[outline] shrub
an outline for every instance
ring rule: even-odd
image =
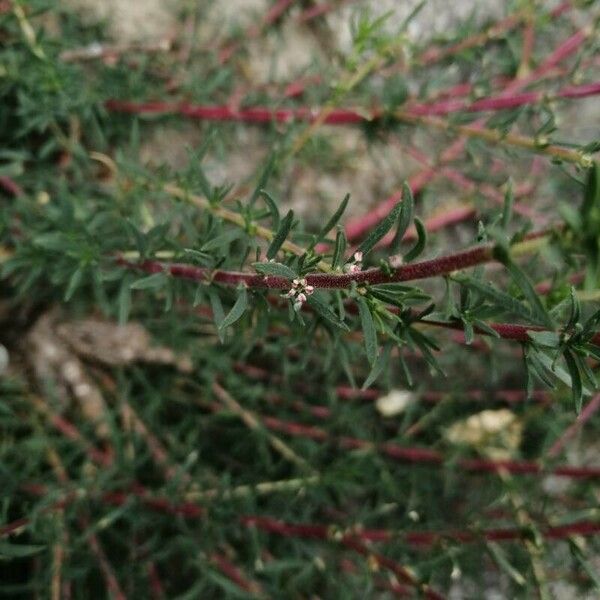
[[[100,26],[84,25],[74,13],[41,0],[23,3],[0,1],[0,94],[1,278],[0,391],[2,502],[0,541],[2,592],[9,597],[378,597],[411,594],[432,598],[478,596],[491,586],[507,597],[550,597],[562,580],[580,593],[600,586],[593,558],[598,549],[597,479],[597,366],[600,359],[600,178],[597,133],[578,111],[579,102],[599,95],[597,13],[593,3],[564,2],[553,9],[527,2],[483,29],[474,21],[424,45],[407,34],[418,8],[403,21],[355,10],[352,47],[290,82],[261,85],[244,74],[245,47],[279,35],[286,20],[309,25],[318,39],[333,5],[278,1],[258,25],[201,47],[182,36],[167,43],[110,44]],[[347,175],[350,163],[399,148],[404,163],[397,168],[398,187],[385,201],[358,198],[341,185],[335,205],[323,194],[292,208],[303,175]],[[162,124],[196,133],[182,165],[143,160]],[[245,161],[266,156],[247,178],[233,169],[220,179],[218,166],[253,127],[257,137],[240,151]],[[342,148],[334,130],[360,130],[367,152]],[[381,168],[374,175],[382,189],[391,183]]]

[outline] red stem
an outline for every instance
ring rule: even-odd
[[[230,561],[227,557],[220,553],[212,553],[211,560],[222,573],[240,589],[253,595],[260,595],[262,592],[261,586],[257,582],[249,580],[240,569]]]
[[[105,102],[105,106],[109,111],[133,114],[177,114],[191,118],[209,121],[227,121],[253,123],[287,123],[299,121],[315,122],[322,110],[316,108],[305,108],[274,109],[267,107],[236,108],[225,105],[192,105],[185,103],[155,102],[138,103],[111,99]],[[456,112],[478,112],[503,110],[537,103],[547,99],[579,99],[600,94],[600,81],[588,84],[567,87],[551,95],[541,92],[529,92],[517,94],[503,94],[470,102],[459,100],[448,100],[430,104],[410,104],[401,112],[409,116],[426,116],[445,115]],[[354,109],[334,109],[329,112],[323,123],[333,125],[359,124],[374,121],[384,115],[380,110],[373,111],[367,115]]]
[[[588,29],[581,29],[557,47],[545,61],[527,77],[513,79],[505,88],[503,94],[507,96],[511,95],[549,74],[560,62],[576,51],[587,38],[589,34]],[[362,236],[384,218],[402,197],[402,192],[398,191],[372,209],[365,215],[349,221],[346,227],[348,241],[354,241]],[[437,169],[429,167],[413,175],[409,180],[409,185],[415,194],[435,175]],[[440,160],[441,164],[449,163],[460,157],[464,149],[466,142],[466,138],[459,138],[444,151]],[[484,123],[484,119],[480,119],[472,125],[481,127]]]
[[[423,65],[429,66],[460,52],[467,49],[475,47],[489,40],[498,38],[503,34],[515,28],[522,21],[522,16],[517,13],[509,16],[493,25],[485,31],[479,34],[472,35],[466,39],[449,46],[441,48],[431,48],[422,53],[418,61]],[[559,5],[548,14],[553,19],[560,16],[572,8],[572,0],[566,0]]]
[[[100,544],[96,534],[89,534],[87,541],[92,551],[97,558],[100,570],[106,583],[107,589],[110,593],[111,597],[113,597],[117,600],[127,600],[127,597],[124,593],[115,575],[111,565],[106,556],[103,549]],[[89,525],[85,519],[80,519],[84,528],[88,528]]]
[[[318,441],[328,441],[333,442],[345,449],[373,449],[393,459],[403,462],[438,466],[444,464],[446,460],[443,454],[434,450],[416,447],[404,447],[391,443],[386,443],[375,446],[370,441],[348,437],[335,438],[331,436],[324,430],[320,428],[282,420],[272,417],[264,416],[263,421],[266,427],[292,436],[308,438]],[[541,463],[530,461],[513,461],[507,460],[495,461],[487,459],[460,459],[454,464],[460,469],[468,472],[481,473],[496,473],[504,471],[514,474],[533,474],[540,475],[548,473],[558,476],[580,479],[600,479],[600,467],[577,467],[569,465],[562,465],[547,469]]]
[[[457,112],[477,112],[505,110],[538,103],[547,100],[564,99],[568,98],[573,99],[583,98],[600,94],[600,81],[579,86],[569,86],[553,94],[537,91],[518,93],[510,95],[502,94],[470,102],[461,100],[447,100],[442,102],[432,103],[412,104],[407,107],[406,112],[411,115],[424,116],[445,115]]]
[[[500,528],[477,531],[462,530],[440,531],[431,532],[427,531],[418,531],[408,532],[383,529],[371,529],[355,528],[342,533],[343,538],[354,539],[365,543],[378,542],[386,542],[399,539],[412,546],[428,546],[448,540],[461,543],[475,543],[483,540],[503,542],[522,539],[528,535],[528,531],[522,528]],[[339,529],[334,525],[305,524],[284,522],[270,517],[256,516],[245,516],[241,518],[243,524],[285,537],[325,540],[330,540]],[[546,527],[541,530],[542,535],[548,539],[564,539],[575,535],[592,536],[600,532],[600,522],[586,520],[563,525]]]
[[[277,0],[269,10],[259,25],[254,25],[248,28],[243,36],[245,41],[254,39],[260,36],[263,31],[274,24],[296,0]],[[240,42],[235,41],[225,46],[219,51],[219,61],[223,64],[229,61],[240,45]]]
[[[596,394],[589,402],[578,416],[577,418],[554,443],[548,451],[548,456],[552,458],[557,456],[564,447],[566,443],[572,439],[587,421],[588,422],[600,408],[600,394]]]
[[[24,190],[13,180],[7,176],[0,176],[0,188],[4,189],[8,194],[14,197],[18,197],[24,195]]]
[[[340,274],[320,273],[306,275],[307,284],[320,289],[347,289],[354,283],[375,285],[385,283],[414,281],[448,274],[459,270],[494,261],[494,245],[486,244],[433,259],[402,265],[395,269],[389,275],[380,269],[375,268],[355,273]],[[288,290],[291,285],[288,278],[277,276],[267,276],[242,272],[214,270],[181,263],[165,263],[151,260],[135,263],[117,256],[116,262],[125,268],[136,269],[150,273],[166,273],[179,278],[218,283],[235,286],[242,283],[251,288],[260,288]],[[531,240],[549,235],[551,230],[543,230],[528,234],[524,239]]]

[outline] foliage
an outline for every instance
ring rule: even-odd
[[[104,30],[82,25],[73,13],[42,0],[23,2],[0,2],[0,171],[1,349],[6,346],[12,364],[0,375],[1,591],[10,598],[73,592],[73,597],[263,597],[382,597],[405,590],[438,599],[455,586],[484,590],[491,576],[509,597],[547,597],[554,580],[568,578],[581,590],[599,589],[592,558],[598,551],[597,466],[569,464],[563,447],[583,425],[597,433],[597,367],[600,356],[600,168],[595,160],[599,140],[572,141],[558,117],[582,97],[597,94],[597,12],[592,4],[565,8],[586,15],[592,26],[574,32],[561,13],[520,1],[508,18],[482,30],[470,20],[452,37],[425,47],[408,34],[422,4],[395,28],[392,16],[356,12],[352,50],[321,68],[333,75],[331,89],[323,82],[303,95],[319,99],[321,111],[306,111],[298,98],[275,99],[248,80],[248,101],[235,111],[227,103],[243,73],[208,49],[189,47],[189,70],[178,64],[182,42],[157,54],[141,47],[111,49],[102,61],[77,53]],[[388,201],[353,211],[352,190],[340,189],[335,206],[303,219],[284,201],[293,169],[326,169],[342,160],[327,138],[333,126],[361,127],[371,147],[399,142],[413,151],[426,135],[432,173],[449,174],[468,203],[426,216],[430,182],[409,175]],[[452,423],[508,402],[524,433],[500,458],[485,444],[455,444],[445,434]],[[136,349],[117,335],[104,356],[89,350],[80,357],[60,326],[89,317],[143,325],[163,352]],[[186,168],[149,165],[142,156],[157,121],[180,123],[185,117],[228,122],[198,124],[203,143],[191,148]],[[218,180],[211,165],[236,145],[236,130],[257,125],[268,156],[248,181]],[[527,203],[513,182],[542,160],[541,176]],[[39,346],[39,325],[46,314],[58,325]],[[93,391],[103,409],[92,420],[84,404]],[[551,490],[551,474],[569,479],[563,495]],[[265,21],[263,36],[275,34],[285,15]],[[434,232],[462,221],[455,237]],[[49,33],[50,17],[67,36]],[[534,51],[526,48],[526,35],[535,35]],[[344,106],[382,107],[370,113]],[[401,403],[387,415],[384,401]],[[69,378],[73,363],[81,379]]]

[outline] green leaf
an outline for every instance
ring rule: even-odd
[[[265,188],[272,173],[275,165],[276,158],[276,154],[272,153],[267,162],[267,163],[260,176],[257,185],[254,190],[249,201],[250,208],[254,205],[259,196],[263,193],[264,188]]]
[[[82,280],[85,270],[84,266],[79,266],[72,274],[69,280],[66,291],[64,295],[64,302],[69,301],[72,297],[76,290],[79,286]]]
[[[524,273],[509,257],[504,257],[506,258],[502,261],[513,279],[518,286],[529,303],[532,311],[532,314],[539,323],[544,326],[553,329],[554,325],[546,309],[542,303],[532,284]]]
[[[505,230],[508,226],[512,217],[512,212],[514,203],[514,199],[513,184],[512,179],[509,179],[507,185],[506,194],[505,192],[503,209],[501,222],[503,230],[504,228]]]
[[[234,229],[225,232],[211,239],[201,246],[200,252],[207,252],[221,248],[227,246],[232,242],[244,236],[244,232],[238,229]]]
[[[33,245],[52,251],[59,251],[64,249],[68,242],[66,235],[60,232],[51,232],[49,233],[41,234],[33,238]]]
[[[560,336],[557,332],[549,331],[533,331],[529,330],[531,331],[527,331],[527,335],[538,345],[547,347],[552,348],[558,348],[560,344]]]
[[[167,283],[168,279],[167,275],[163,272],[159,272],[161,273],[156,273],[138,280],[130,284],[130,288],[140,290],[151,289],[155,289],[159,288],[163,286]]]
[[[581,375],[576,361],[571,351],[567,349],[564,353],[565,360],[571,379],[572,384],[571,386],[573,401],[574,399],[576,413],[579,414],[581,411],[583,399],[583,389]]]
[[[403,258],[406,263],[410,262],[419,256],[423,251],[425,247],[427,239],[427,233],[424,225],[419,218],[415,218],[414,222],[417,233],[418,239],[413,247]]]
[[[298,276],[291,268],[284,264],[276,262],[254,262],[252,265],[256,271],[262,274],[272,276],[285,277],[292,280]]]
[[[499,544],[490,541],[486,543],[488,550],[500,569],[506,573],[517,585],[522,586],[526,585],[526,579],[516,568],[511,565],[503,550]]]
[[[223,330],[237,321],[245,312],[248,306],[248,298],[247,291],[245,286],[241,286],[239,289],[239,293],[237,299],[229,313],[225,317],[219,326],[219,329]]]
[[[573,538],[569,538],[570,549],[573,556],[590,578],[598,592],[600,592],[600,574],[597,569],[597,567],[589,562],[581,548],[578,546],[578,542]]]
[[[341,228],[339,228],[336,236],[336,240],[333,254],[332,259],[332,268],[335,270],[343,263],[347,242],[346,236],[344,230]]]
[[[387,367],[391,355],[392,345],[387,343],[382,353],[378,356],[373,365],[371,370],[363,384],[362,389],[364,390],[370,387]]]
[[[358,305],[366,352],[368,363],[373,365],[378,355],[378,346],[376,329],[372,315],[367,301],[363,297],[358,297],[356,300]]]
[[[404,103],[409,98],[409,89],[405,77],[399,74],[395,74],[385,80],[382,92],[382,96],[383,102],[387,111],[392,111]]]
[[[319,316],[338,327],[349,332],[349,328],[330,307],[327,302],[323,293],[316,290],[307,300],[308,304],[312,307]]]
[[[501,337],[499,333],[494,329],[487,324],[486,322],[479,319],[473,319],[473,325],[482,332],[492,337],[499,338]]]
[[[473,325],[470,321],[463,319],[463,324],[465,343],[467,346],[471,345],[474,339],[474,330]]]
[[[319,243],[324,240],[328,233],[337,225],[345,210],[348,204],[350,198],[350,194],[347,194],[344,198],[334,214],[332,216],[326,224],[321,230],[317,236],[313,246]]]
[[[600,206],[600,165],[595,161],[594,163],[588,172],[584,189],[584,199],[582,207],[582,214],[584,218],[589,217],[594,206]]]
[[[22,558],[31,556],[37,554],[45,549],[45,545],[14,544],[4,541],[0,541],[0,559],[5,559]]]
[[[224,319],[224,311],[221,300],[219,295],[214,288],[209,286],[207,289],[207,294],[208,294],[213,314],[213,318],[217,329],[217,333],[222,344],[224,341],[224,330],[220,327]]]
[[[564,384],[571,389],[573,388],[573,382],[570,374],[558,364],[557,364],[555,360],[543,352],[542,351],[532,354],[530,358],[538,362],[538,364],[551,373]],[[589,393],[587,389],[583,388],[582,392]]]
[[[581,317],[581,308],[580,303],[575,290],[574,286],[571,286],[569,296],[569,317],[566,326],[567,328],[571,328],[575,326],[579,321]]]
[[[269,193],[265,190],[261,189],[259,194],[263,197],[271,215],[272,225],[273,229],[276,230],[280,227],[280,216],[279,211],[277,205],[275,201]]]
[[[290,210],[281,222],[279,227],[266,253],[267,259],[271,259],[275,257],[277,253],[285,241],[292,227],[293,223],[294,214],[292,210]]]
[[[529,308],[521,302],[509,294],[498,289],[491,284],[470,276],[462,275],[452,278],[459,283],[479,293],[480,295],[489,300],[509,313],[517,315],[527,319],[531,319],[531,312]]]
[[[356,251],[361,252],[365,255],[369,253],[373,248],[390,230],[396,221],[400,212],[403,203],[397,203],[390,212],[358,247]]]
[[[411,188],[406,181],[403,183],[401,208],[396,231],[394,238],[390,246],[390,251],[393,255],[397,252],[400,245],[405,234],[413,219],[414,207],[414,199]]]

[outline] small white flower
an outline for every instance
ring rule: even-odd
[[[378,398],[375,404],[377,410],[383,417],[392,417],[403,413],[416,399],[415,394],[406,390],[391,390],[388,394]]]
[[[293,301],[293,307],[295,311],[299,311],[307,300],[307,296],[311,295],[314,291],[314,286],[308,285],[305,277],[300,279],[294,279],[292,282],[292,287],[286,294],[281,295]]]
[[[354,253],[351,263],[350,261],[344,266],[344,270],[346,273],[353,274],[360,272],[362,269],[363,252],[358,251]]]

